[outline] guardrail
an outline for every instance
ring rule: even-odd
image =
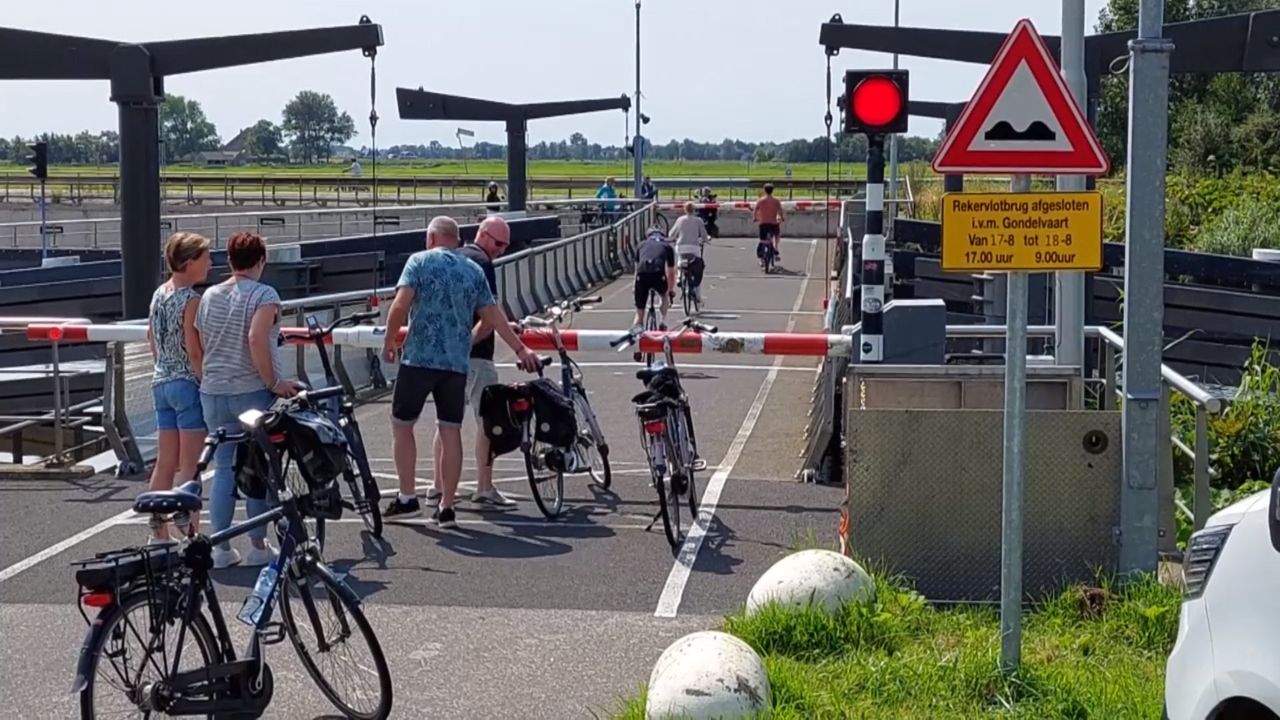
[[[212,172],[183,174],[163,173],[160,182],[161,202],[196,204],[219,201],[227,205],[253,203],[283,205],[289,204],[350,204],[365,206],[372,203],[374,182],[369,174],[358,177],[336,171],[327,175],[220,173]],[[773,183],[780,196],[817,198],[826,196],[828,182],[821,178],[785,178],[684,177],[654,179],[660,195],[670,198],[682,194],[692,197],[701,188],[708,185],[730,199],[740,195],[745,200],[757,194],[765,183]],[[377,177],[378,202],[411,203],[457,203],[460,198],[482,198],[490,179],[483,177],[382,176]],[[78,205],[88,202],[119,202],[119,176],[105,173],[82,173],[73,175],[54,175],[48,179],[46,188],[52,203]],[[580,197],[591,197],[608,173],[603,171],[595,176],[541,176],[528,179],[530,197],[574,197],[576,190]],[[26,174],[1,174],[0,179],[0,202],[36,202],[40,196],[39,182]],[[865,182],[865,178],[832,178],[833,195],[848,195]],[[633,181],[620,176],[615,185],[620,190],[632,190]]]
[[[51,344],[51,373],[55,386],[61,387],[66,375],[57,358],[59,345],[71,342],[105,342],[108,350],[104,376],[104,398],[80,407],[56,407],[51,417],[0,418],[0,422],[15,423],[0,429],[0,436],[18,434],[43,421],[56,427],[55,439],[71,427],[72,414],[93,411],[89,417],[99,416],[120,475],[140,471],[151,450],[144,441],[155,434],[150,392],[151,360],[145,341],[145,319],[93,326],[80,318],[0,318],[0,329],[22,327],[30,338]],[[613,224],[525,250],[495,261],[500,300],[511,318],[539,312],[552,303],[582,293],[634,268],[635,247],[655,218],[655,205],[647,204],[624,214]],[[305,327],[304,317],[314,314],[323,322],[356,309],[384,308],[394,293],[394,286],[303,298],[282,302],[283,317]],[[336,346],[332,358],[336,374],[349,392],[383,389],[393,377],[384,372],[373,349],[358,348],[356,357],[344,357],[341,346]],[[322,377],[318,356],[310,345],[294,343],[297,372],[301,379]],[[65,460],[68,450],[64,449],[40,460],[45,465]],[[45,327],[43,334],[29,332],[28,327]]]
[[[439,205],[395,205],[372,208],[319,208],[288,210],[169,214],[161,217],[161,244],[169,234],[180,231],[197,232],[211,239],[214,249],[220,249],[231,234],[240,231],[254,231],[273,242],[298,242],[425,227],[430,218],[440,214],[449,214],[464,224],[477,221],[491,212],[506,210],[506,203],[469,202]],[[47,236],[51,248],[114,248],[120,246],[120,217],[105,217],[49,221],[43,225],[56,230]],[[577,200],[558,200],[536,201],[527,204],[526,213],[553,212],[578,221],[567,223],[585,230],[584,214],[588,220],[601,214],[597,209],[601,204],[612,202],[629,209],[641,205],[637,200],[584,198]],[[15,247],[40,247],[42,222],[37,221],[0,223],[0,242]]]

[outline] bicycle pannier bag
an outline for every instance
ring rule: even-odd
[[[296,465],[312,490],[322,490],[349,469],[346,438],[342,430],[327,417],[315,411],[304,410],[284,414],[281,419],[287,438],[289,451]]]
[[[532,412],[532,401],[527,387],[522,384],[505,385],[495,384],[485,387],[482,391],[478,411],[482,421],[483,430],[490,441],[490,459],[519,449],[523,422]]]
[[[577,424],[572,400],[564,394],[556,383],[546,378],[539,378],[527,383],[532,394],[535,416],[535,438],[543,442],[559,447],[570,447],[577,439]]]

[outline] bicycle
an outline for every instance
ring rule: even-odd
[[[642,332],[657,332],[664,329],[660,320],[661,316],[661,306],[662,300],[660,294],[655,290],[650,290],[644,315],[644,321],[642,325]],[[643,361],[648,369],[653,366],[654,354],[643,352],[638,348],[633,354],[633,361],[638,362]]]
[[[678,278],[677,283],[681,293],[681,298],[685,315],[690,316],[695,315],[701,312],[701,304],[700,289],[693,286],[689,268],[692,261],[688,258],[681,258],[678,268]]]
[[[637,371],[636,378],[645,384],[646,390],[631,398],[640,426],[640,435],[650,472],[652,484],[658,493],[659,509],[646,528],[647,532],[661,518],[668,541],[674,551],[680,547],[685,537],[680,518],[680,496],[685,496],[691,521],[696,521],[698,503],[695,473],[706,469],[706,463],[699,455],[688,396],[680,382],[673,355],[671,334],[667,334],[661,339],[665,364],[657,368],[648,368]],[[686,317],[677,336],[687,331],[715,333],[717,328]],[[616,346],[644,340],[634,332],[610,343]]]
[[[343,507],[359,514],[370,533],[379,540],[384,529],[379,503],[381,491],[369,465],[362,434],[357,421],[353,402],[344,391],[341,395],[325,399],[322,406],[329,417],[344,433],[350,462],[355,468],[348,467],[343,473],[343,479],[350,491],[351,501],[342,500]],[[343,387],[336,375],[329,358],[326,341],[337,327],[354,326],[368,320],[377,320],[380,316],[379,310],[359,312],[335,319],[328,327],[323,327],[313,315],[306,316],[307,333],[301,336],[313,342],[322,363],[326,387]],[[317,542],[323,547],[325,532],[324,518],[317,518],[314,523]],[[282,341],[287,336],[282,333]]]
[[[558,517],[563,507],[563,475],[588,473],[599,487],[610,488],[612,480],[608,443],[588,397],[580,366],[572,359],[563,343],[560,332],[560,323],[571,322],[573,314],[602,301],[599,296],[562,301],[548,308],[549,318],[527,317],[516,324],[522,331],[531,327],[548,329],[560,361],[561,381],[557,391],[571,402],[576,430],[576,434],[569,447],[557,445],[538,438],[532,422],[526,414],[522,432],[521,449],[533,497],[540,511],[550,520]],[[541,490],[539,485],[550,482],[552,495]],[[550,358],[543,357],[543,367],[550,365]],[[539,471],[549,473],[547,477],[539,478]],[[544,377],[540,367],[539,378]]]
[[[324,563],[319,548],[305,532],[304,517],[327,514],[325,498],[336,492],[336,479],[346,458],[340,430],[314,407],[319,401],[342,395],[341,387],[299,392],[295,398],[277,401],[268,411],[248,411],[240,416],[241,432],[218,428],[206,441],[194,479],[173,490],[141,493],[135,500],[133,510],[173,524],[185,535],[181,543],[121,549],[72,563],[79,590],[78,608],[89,627],[80,652],[73,691],[79,694],[82,718],[95,718],[106,701],[122,694],[95,696],[100,672],[106,685],[119,680],[128,713],[258,718],[270,704],[275,689],[264,647],[289,639],[303,666],[326,698],[349,719],[381,720],[390,716],[393,694],[389,669],[376,635],[362,611],[359,597]],[[211,576],[213,547],[268,524],[275,524],[280,544],[279,557],[264,569],[237,617],[254,630],[241,656],[237,657]],[[194,533],[190,516],[202,509],[200,477],[222,443],[237,443],[237,486],[251,493],[261,492],[275,505],[272,510],[209,536]],[[358,675],[376,674],[376,688],[355,700],[373,698],[368,710],[357,709],[320,670],[319,661],[337,661],[336,651],[358,635],[367,647],[369,659],[353,666]],[[291,456],[304,470],[301,484],[289,481],[281,470],[284,456]],[[133,670],[126,645],[132,639],[140,645]],[[190,664],[183,665],[187,636],[195,641]],[[334,628],[327,633],[319,615],[331,610]],[[178,644],[170,653],[165,642],[171,629]],[[304,643],[311,632],[317,637],[314,650]],[[272,620],[276,602],[280,601],[281,621]],[[137,610],[141,615],[137,628],[129,617]],[[346,690],[350,679],[336,683]],[[98,611],[92,620],[87,607]]]
[[[765,274],[771,274],[775,266],[776,252],[773,243],[777,236],[771,233],[758,244],[758,253],[761,258],[761,263],[764,270]]]

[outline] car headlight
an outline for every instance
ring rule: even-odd
[[[1233,526],[1226,525],[1205,529],[1193,534],[1188,541],[1188,549],[1183,562],[1184,599],[1193,599],[1201,596]]]

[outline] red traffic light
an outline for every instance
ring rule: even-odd
[[[851,71],[845,73],[845,96],[847,104],[844,120],[844,133],[882,134],[906,132],[908,114],[908,72],[904,70]]]
[[[891,122],[902,110],[904,102],[901,90],[892,80],[882,76],[874,76],[865,79],[854,88],[852,100],[853,113],[859,122],[871,126],[882,126]]]

